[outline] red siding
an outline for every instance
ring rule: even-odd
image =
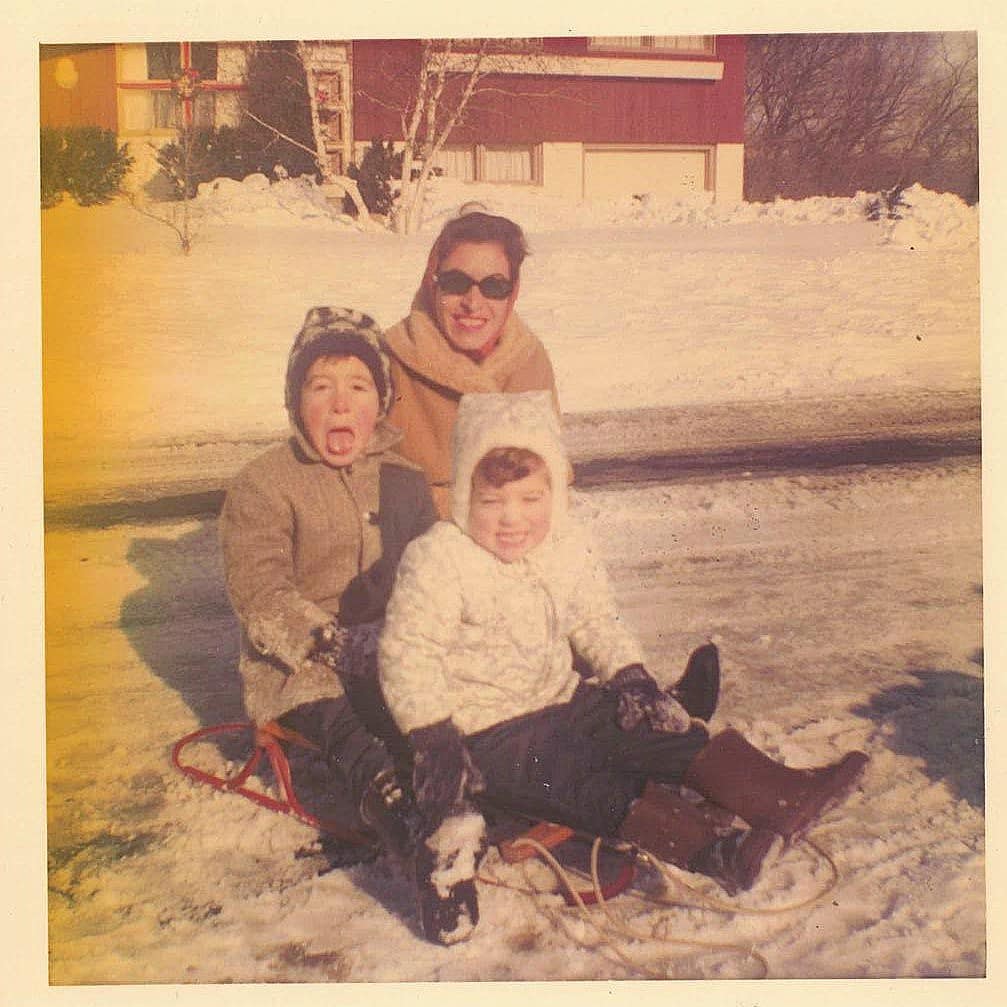
[[[592,78],[544,75],[487,75],[463,122],[452,132],[451,143],[489,142],[528,143],[547,141],[579,141],[593,143],[688,143],[743,142],[745,37],[741,36],[718,36],[716,57],[725,64],[722,81],[662,80],[631,78]],[[355,41],[353,48],[354,98],[354,139],[401,138],[402,134],[398,113],[386,104],[402,104],[416,73],[419,50],[418,41]],[[587,39],[546,39],[546,51],[557,54],[585,55]]]
[[[40,45],[40,125],[60,127],[65,126],[94,125],[113,130],[117,127],[115,49],[113,44],[90,45]],[[53,78],[56,66],[60,58],[71,58],[78,74],[77,83],[71,88],[60,87]]]

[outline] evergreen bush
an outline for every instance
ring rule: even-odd
[[[257,128],[223,126],[218,128],[200,127],[181,131],[178,139],[160,147],[156,156],[161,172],[169,181],[175,198],[194,197],[200,184],[222,176],[240,181],[251,174],[261,173],[271,177],[279,164],[289,176],[315,173],[314,160],[310,154],[300,155],[299,151],[287,144],[283,150],[267,142],[264,146],[261,130]]]
[[[400,177],[403,155],[401,151],[396,154],[392,141],[372,140],[371,144],[364,153],[359,166],[354,164],[349,167],[347,174],[357,182],[361,197],[370,213],[386,215],[391,211],[394,199],[390,183],[391,178]]]
[[[896,185],[889,189],[883,190],[869,200],[865,207],[865,212],[867,219],[873,222],[883,219],[896,220],[902,219],[902,210],[910,208],[904,197],[904,186]]]
[[[242,133],[246,143],[246,154],[254,153],[258,170],[268,175],[280,163],[290,177],[310,174],[320,181],[313,152],[315,145],[304,69],[295,42],[272,41],[257,43],[249,58],[245,96],[249,117],[242,121]]]
[[[107,202],[120,191],[122,182],[134,160],[128,153],[128,144],[119,146],[114,132],[97,126],[75,127],[42,127],[40,138],[41,201],[44,208],[57,204],[65,191],[83,206]]]
[[[43,126],[40,133],[40,164],[41,204],[43,208],[49,208],[59,203],[66,188],[62,155],[63,143],[62,130]]]
[[[158,149],[156,159],[162,173],[170,183],[171,191],[176,199],[193,198],[200,184],[218,177],[241,179],[255,170],[247,166],[234,128],[225,126],[220,128],[198,127],[181,130],[178,139],[165,144]]]

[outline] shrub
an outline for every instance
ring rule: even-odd
[[[243,178],[253,170],[246,167],[240,145],[235,135],[236,130],[230,127],[213,128],[199,127],[181,130],[177,140],[165,144],[158,149],[156,159],[162,173],[170,183],[172,193],[176,199],[193,198],[200,183],[219,177]]]
[[[201,127],[182,130],[178,139],[159,147],[156,158],[163,175],[169,180],[175,198],[194,197],[200,184],[221,177],[241,180],[253,173],[272,175],[276,166],[281,165],[288,175],[313,174],[315,170],[313,156],[287,144],[280,147],[268,141],[264,142],[261,129],[249,126],[235,127],[224,126],[217,128]]]
[[[247,139],[246,152],[254,152],[258,165],[254,170],[269,174],[276,164],[282,164],[290,177],[306,174],[317,175],[317,167],[313,153],[315,145],[304,69],[295,42],[258,42],[248,60],[246,102],[250,116],[242,122],[242,133]]]
[[[62,131],[58,129],[43,127],[40,134],[41,205],[44,209],[54,206],[60,202],[66,188],[62,156],[63,142]]]
[[[889,189],[883,190],[869,200],[865,207],[865,213],[869,221],[878,221],[882,219],[897,220],[902,219],[902,210],[909,207],[904,198],[904,186],[896,185]]]
[[[371,144],[364,153],[359,166],[351,165],[347,172],[350,177],[357,181],[360,194],[369,212],[386,215],[390,212],[394,199],[390,183],[391,178],[400,176],[403,153],[395,153],[392,141],[372,140]]]
[[[82,206],[107,202],[120,191],[122,182],[134,159],[128,155],[128,145],[119,146],[114,132],[97,126],[56,128],[42,127],[40,138],[41,200],[43,207],[50,207],[59,202],[63,192],[67,192]]]

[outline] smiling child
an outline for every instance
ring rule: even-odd
[[[453,521],[441,521],[405,548],[380,642],[378,670],[389,710],[415,750],[413,783],[430,860],[452,879],[443,896],[469,928],[477,917],[474,873],[481,839],[470,823],[480,808],[508,810],[631,842],[670,863],[712,877],[730,894],[752,887],[771,849],[801,833],[854,785],[867,759],[861,752],[848,753],[834,765],[799,771],[774,762],[729,728],[711,739],[703,719],[712,713],[661,689],[645,668],[641,647],[618,611],[598,550],[568,509],[567,459],[549,392],[471,394],[462,397],[454,430]],[[702,807],[680,791],[680,783],[708,799]],[[585,681],[573,665],[576,652],[595,681]],[[715,664],[716,648],[701,648]]]

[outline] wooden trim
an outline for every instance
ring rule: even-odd
[[[724,72],[724,62],[719,60],[674,57],[669,53],[661,53],[662,58],[646,58],[599,56],[574,57],[545,54],[485,54],[480,65],[481,72],[510,74],[535,75],[602,77],[626,77],[650,79],[722,80]],[[475,53],[448,52],[432,56],[435,67],[451,72],[469,72],[473,68]]]

